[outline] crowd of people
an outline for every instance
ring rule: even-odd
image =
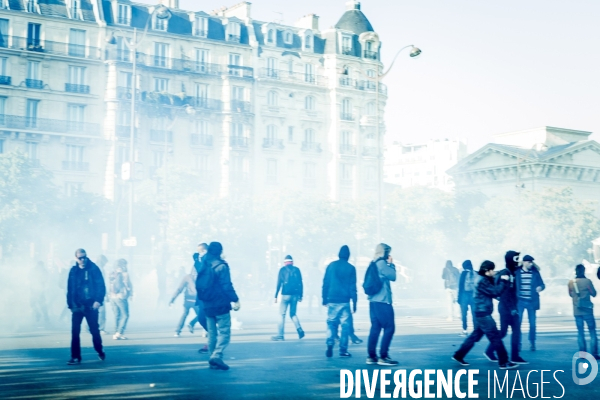
[[[448,301],[448,320],[453,320],[455,303],[460,304],[462,323],[462,336],[467,336],[464,342],[451,358],[463,366],[469,366],[464,357],[485,335],[490,342],[483,355],[490,361],[498,363],[500,369],[510,369],[529,363],[521,357],[521,324],[526,310],[528,315],[530,351],[536,351],[536,313],[540,306],[540,293],[545,287],[539,268],[533,257],[510,250],[505,255],[505,268],[498,272],[493,261],[483,261],[476,273],[470,260],[464,260],[462,273],[448,260],[442,274]],[[190,311],[194,311],[195,317],[187,326],[191,333],[198,322],[208,334],[208,344],[198,351],[209,355],[208,364],[211,369],[228,370],[229,366],[223,360],[223,354],[230,341],[232,321],[230,312],[240,310],[240,300],[232,284],[229,264],[222,258],[223,248],[219,242],[199,243],[197,252],[193,254],[193,267],[184,277],[169,301],[170,306],[180,294],[184,294],[183,311],[175,330],[176,338],[180,335]],[[72,311],[72,336],[70,365],[80,364],[81,360],[80,335],[82,320],[87,321],[95,350],[102,361],[106,357],[102,345],[101,333],[105,328],[105,303],[111,303],[116,320],[115,340],[123,340],[129,315],[128,300],[133,293],[125,259],[118,260],[105,285],[103,268],[107,260],[100,256],[97,265],[88,258],[84,249],[75,251],[76,264],[69,271],[67,285],[67,307]],[[380,242],[376,247],[374,255],[366,271],[362,287],[369,302],[370,329],[367,344],[367,363],[393,367],[399,363],[388,354],[395,329],[395,320],[391,284],[397,277],[390,246]],[[357,344],[363,341],[354,334],[353,314],[357,312],[357,275],[355,266],[350,263],[350,248],[344,244],[339,251],[338,258],[327,266],[322,283],[321,300],[327,311],[326,357],[332,357],[335,345],[339,342],[339,356],[344,358],[352,357],[347,348],[350,341]],[[285,341],[285,323],[288,312],[300,340],[305,336],[297,314],[297,304],[303,300],[304,287],[301,269],[294,265],[293,256],[287,255],[279,271],[275,293],[275,303],[279,302],[280,320],[273,341]],[[590,297],[596,297],[596,291],[591,281],[585,277],[585,266],[576,265],[575,278],[568,283],[568,291],[573,300],[573,309],[579,336],[579,351],[587,351],[583,324],[587,324],[591,339],[591,353],[599,360],[593,306]],[[494,299],[499,300],[500,330],[493,319]],[[511,331],[510,356],[503,342],[509,327]],[[469,335],[467,328],[467,316],[470,308],[474,328]]]

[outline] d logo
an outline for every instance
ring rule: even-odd
[[[575,353],[572,359],[572,375],[574,383],[578,385],[586,385],[590,383],[594,380],[598,373],[598,364],[595,358],[590,354],[586,352],[581,351]],[[585,376],[588,370],[590,370],[589,374],[585,377],[579,377],[581,376]]]

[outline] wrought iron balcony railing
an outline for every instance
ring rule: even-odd
[[[249,67],[236,65],[230,65],[227,65],[228,70],[228,74],[231,76],[235,76],[245,78],[253,78],[254,74],[253,72],[253,68]]]
[[[263,68],[259,70],[259,77],[261,78],[278,80],[278,81],[294,83],[313,85],[320,86],[327,86],[327,77],[321,75],[296,72],[291,72],[287,70],[279,70],[268,68]]]
[[[197,146],[201,146],[212,147],[213,145],[213,137],[212,135],[200,134],[192,134],[191,137],[191,144]]]
[[[231,103],[231,110],[232,112],[245,113],[251,113],[252,111],[252,106],[250,102],[243,101],[239,100],[232,100]]]
[[[25,83],[26,87],[31,88],[39,89],[43,89],[44,85],[42,80],[32,79],[25,79]]]
[[[321,144],[320,143],[303,141],[301,146],[301,150],[307,152],[315,152],[319,153],[322,152]]]
[[[231,136],[230,139],[230,146],[233,148],[243,149],[248,148],[248,142],[249,142],[247,137],[235,136]]]
[[[100,125],[95,123],[78,122],[63,120],[52,119],[1,114],[0,117],[0,127],[16,129],[41,131],[57,133],[70,133],[92,135],[96,135],[100,133]]]
[[[365,50],[363,53],[364,58],[368,59],[377,60],[378,58],[378,52],[374,51]]]
[[[0,47],[26,51],[73,57],[101,60],[101,52],[99,48],[91,46],[74,44],[66,42],[62,42],[46,40],[42,40],[38,38],[31,38],[5,35],[1,35],[0,42]]]
[[[65,86],[65,91],[67,92],[80,93],[85,94],[89,94],[90,90],[90,86],[88,85],[66,83]]]
[[[0,85],[11,85],[12,81],[10,76],[8,76],[0,75]]]
[[[263,138],[263,148],[273,149],[280,150],[284,149],[285,147],[282,139],[267,138]]]
[[[352,113],[342,112],[340,115],[340,119],[346,121],[354,121],[354,116]]]

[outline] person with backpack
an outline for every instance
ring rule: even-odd
[[[491,347],[498,355],[499,368],[504,370],[518,368],[517,364],[508,361],[508,354],[505,348],[495,322],[492,316],[493,310],[493,299],[499,296],[507,289],[509,277],[504,275],[498,280],[494,280],[494,273],[495,265],[493,262],[486,260],[481,265],[476,278],[476,283],[474,297],[475,311],[474,330],[465,340],[461,346],[454,354],[451,358],[464,367],[471,365],[463,359],[479,340],[485,335],[489,339]]]
[[[527,311],[529,322],[529,331],[530,351],[536,351],[536,313],[540,308],[540,292],[544,290],[545,286],[537,265],[534,261],[533,257],[529,255],[524,255],[522,262],[522,266],[516,273],[516,280],[518,299],[518,308],[521,326],[523,321],[524,311]]]
[[[223,362],[223,353],[230,341],[231,331],[231,310],[238,311],[240,307],[240,302],[231,281],[229,264],[221,258],[223,250],[221,243],[217,242],[211,242],[208,247],[206,255],[202,261],[196,282],[196,289],[199,300],[203,302],[206,316],[209,336],[208,344],[210,357],[208,362],[211,369],[229,370],[229,366]]]
[[[363,288],[368,297],[371,326],[369,335],[367,348],[368,352],[367,364],[375,364],[387,366],[393,366],[398,365],[398,362],[390,358],[388,352],[395,330],[394,314],[390,281],[396,281],[396,270],[391,257],[391,247],[383,243],[381,243],[376,246],[374,257],[366,271]],[[383,334],[380,346],[380,356],[378,359],[376,352],[380,334],[383,329]]]
[[[208,331],[206,316],[204,310],[204,306],[202,301],[196,297],[195,309],[197,313],[197,317],[192,320],[188,326],[190,333],[194,333],[194,328],[196,321],[200,324],[207,333]],[[193,253],[194,267],[196,271],[196,278],[201,268],[202,263],[206,256],[208,247],[208,244],[204,243],[200,243],[197,247],[197,253]],[[199,353],[208,353],[208,345],[204,345],[201,349],[198,350]]]
[[[568,286],[569,294],[572,299],[574,316],[578,332],[578,341],[579,351],[587,351],[585,336],[585,332],[584,323],[587,324],[591,341],[591,353],[597,361],[599,359],[596,329],[596,324],[593,311],[593,304],[590,297],[596,297],[597,293],[593,285],[592,281],[585,276],[585,266],[579,263],[575,268],[575,279],[569,281]]]
[[[507,275],[507,287],[500,296],[498,309],[500,316],[500,334],[503,339],[507,334],[509,326],[512,332],[511,337],[511,362],[518,364],[529,364],[520,356],[521,324],[521,319],[518,308],[517,293],[516,274],[519,263],[519,254],[521,253],[511,250],[505,254],[505,264],[506,268],[498,272],[495,277],[497,281]],[[493,346],[490,344],[484,354],[489,361],[496,361],[498,359],[494,353]]]
[[[127,261],[124,259],[118,259],[116,267],[111,273],[109,277],[109,297],[115,318],[115,333],[112,338],[115,340],[125,340],[124,332],[126,328],[129,317],[128,299],[133,293],[132,287],[127,270]]]
[[[281,289],[281,300],[279,309],[281,318],[278,328],[278,334],[270,338],[274,341],[280,341],[284,340],[284,332],[285,318],[288,307],[290,311],[290,318],[293,322],[298,334],[300,340],[305,336],[298,318],[296,314],[297,303],[302,301],[303,293],[303,285],[302,276],[299,268],[293,265],[293,260],[291,255],[287,255],[284,260],[284,266],[280,267],[275,295],[275,303],[277,303],[277,297]]]
[[[460,273],[456,267],[454,267],[451,260],[447,260],[445,266],[443,270],[442,278],[444,281],[444,285],[446,293],[448,308],[448,314],[447,321],[453,321],[454,315],[455,304],[457,301],[458,284]]]
[[[458,301],[461,310],[462,324],[462,332],[460,336],[467,336],[467,313],[470,307],[473,322],[475,321],[474,304],[475,276],[471,260],[465,260],[462,264],[463,270],[460,276],[458,287]]]
[[[199,313],[196,306],[197,294],[195,284],[197,275],[196,268],[192,267],[190,273],[184,276],[179,286],[173,295],[169,303],[170,308],[177,297],[184,291],[183,313],[176,328],[174,337],[180,337],[181,332],[191,308],[192,308],[198,317]],[[193,332],[193,325],[197,322],[198,318],[196,317],[189,326],[191,334]]]
[[[326,270],[323,281],[322,292],[322,304],[328,308],[328,316],[327,321],[328,331],[326,343],[327,347],[326,353],[326,357],[332,357],[333,353],[333,348],[340,323],[342,328],[341,333],[339,352],[340,357],[346,358],[352,356],[348,351],[348,345],[351,322],[351,313],[355,313],[357,308],[356,271],[354,266],[348,262],[350,255],[350,251],[348,245],[343,245],[339,252],[339,259],[329,264]],[[350,300],[352,300],[352,312],[350,308]]]

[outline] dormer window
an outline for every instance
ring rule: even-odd
[[[81,10],[81,5],[80,0],[70,0],[70,15],[72,19],[77,19],[81,20],[82,19]]]
[[[352,49],[352,37],[350,36],[346,35],[342,36],[342,44],[341,53],[345,55],[351,55],[353,54]]]
[[[311,51],[313,48],[313,37],[311,34],[307,34],[304,38],[304,50],[307,51]]]
[[[285,31],[284,34],[284,43],[289,45],[293,44],[293,33],[290,31]]]
[[[375,47],[375,43],[372,41],[366,41],[365,43],[364,58],[368,59],[377,60],[378,53],[377,52]]]
[[[194,36],[202,37],[206,38],[208,33],[208,19],[205,17],[196,17],[195,20]]]
[[[27,2],[27,12],[34,13],[39,13],[39,8],[37,0],[26,0]]]
[[[159,31],[167,31],[168,27],[168,19],[161,19],[154,15],[153,18],[153,29]]]
[[[234,42],[239,43],[240,41],[241,31],[241,27],[240,23],[236,22],[229,22],[227,25],[227,31],[226,40],[230,42]]]
[[[269,29],[267,32],[267,34],[266,43],[271,44],[275,44],[275,30],[273,29]]]
[[[129,5],[123,4],[118,4],[117,7],[117,19],[116,23],[120,25],[125,25],[129,26],[131,22],[131,8]]]
[[[1,0],[0,3],[0,9],[9,9],[9,0]]]

